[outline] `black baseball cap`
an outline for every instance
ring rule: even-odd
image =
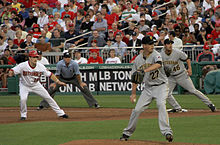
[[[165,39],[164,42],[164,44],[173,44],[174,42],[173,41],[169,39]]]
[[[38,50],[37,51],[38,55],[42,55],[42,51]]]
[[[66,58],[70,58],[71,56],[69,52],[64,52],[63,57]]]
[[[132,34],[132,36],[137,36],[137,33],[133,31]]]
[[[150,36],[146,36],[142,38],[142,44],[147,44],[151,45],[155,43],[154,37]]]

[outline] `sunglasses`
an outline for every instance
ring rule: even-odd
[[[7,20],[9,19],[5,19],[3,20]]]

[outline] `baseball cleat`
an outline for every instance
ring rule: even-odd
[[[65,114],[61,116],[58,117],[62,118],[66,118],[65,119],[69,118],[69,116]]]
[[[26,117],[21,117],[20,120],[22,121],[26,120]]]
[[[45,107],[42,106],[38,106],[37,109],[39,111],[43,109]]]
[[[173,138],[174,137],[170,134],[166,134],[166,139],[168,142],[172,142]]]
[[[97,103],[94,105],[96,109],[99,109],[101,106]]]
[[[216,110],[216,108],[214,104],[209,104],[208,106],[212,112],[215,112]]]
[[[124,134],[123,134],[121,138],[120,136],[120,140],[123,141],[128,141],[129,136],[128,136]]]
[[[188,112],[188,110],[186,109],[167,109],[167,112],[170,113],[175,113]]]

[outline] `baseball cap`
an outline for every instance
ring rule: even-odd
[[[69,23],[69,27],[73,27],[75,25],[73,23]]]
[[[191,16],[190,19],[192,18],[195,19],[195,16]]]
[[[37,51],[38,55],[42,55],[42,51],[38,50]]]
[[[205,50],[209,50],[210,49],[208,45],[204,45],[203,47]]]
[[[64,4],[64,7],[69,7],[69,5],[68,4]]]
[[[154,17],[158,15],[156,12],[153,12],[152,15],[152,17]]]
[[[164,42],[164,44],[173,44],[174,42],[173,41],[169,39],[165,39]]]
[[[29,52],[29,57],[38,57],[39,56],[37,51],[35,50],[33,50]]]
[[[137,33],[136,32],[132,32],[131,36],[132,35],[133,36],[137,36]]]
[[[153,37],[154,36],[153,32],[147,32],[147,36],[148,35]]]
[[[21,4],[20,7],[21,8],[25,8],[25,5]]]
[[[207,30],[203,27],[199,30],[201,31],[205,31]]]
[[[54,18],[54,16],[53,15],[49,15],[49,18]]]
[[[71,56],[69,52],[67,51],[69,50],[64,50],[63,53],[63,57],[66,58],[70,58]]]
[[[96,41],[95,39],[90,42],[92,43],[97,43],[97,39]]]
[[[143,44],[147,44],[151,45],[154,44],[155,41],[154,40],[152,36],[145,36],[144,38],[143,36],[142,43]]]
[[[176,20],[179,21],[177,20],[182,20],[182,17],[177,17]]]
[[[212,34],[208,34],[207,36],[207,40],[208,39],[212,38]]]
[[[34,23],[33,28],[39,28],[39,25],[37,24],[35,24]]]

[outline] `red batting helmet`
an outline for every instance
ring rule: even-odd
[[[39,56],[37,51],[35,50],[33,50],[29,52],[29,56],[32,57],[38,57]]]

